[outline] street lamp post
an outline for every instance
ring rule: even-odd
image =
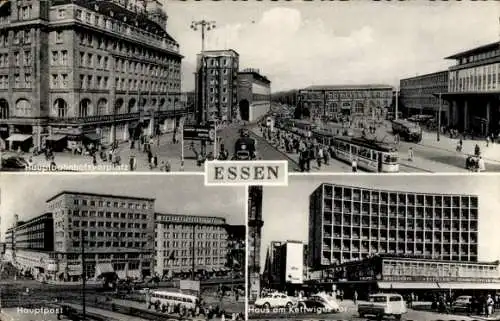
[[[81,251],[82,259],[81,257],[82,265],[82,308],[83,320],[86,320],[86,299],[85,295],[86,285],[86,279],[85,258],[85,247],[84,245],[85,241],[84,232],[82,229],[81,234]]]
[[[438,114],[437,135],[437,140],[439,143],[440,139],[441,121],[442,105],[442,94],[443,93],[439,92],[439,105]]]
[[[396,88],[395,97],[395,112],[394,116],[395,118],[393,119],[398,120],[398,114],[399,110],[398,112],[399,107],[398,104],[399,88]]]

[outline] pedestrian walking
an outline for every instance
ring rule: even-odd
[[[316,157],[318,168],[321,168],[321,164],[323,157],[324,159],[323,149],[320,145],[318,148]]]
[[[486,317],[488,317],[493,314],[493,310],[494,302],[490,294],[489,293],[486,302]]]
[[[354,158],[353,158],[351,163],[352,171],[353,172],[357,172],[357,160]]]
[[[134,155],[130,155],[129,160],[129,171],[134,171],[136,168],[136,160]]]
[[[478,144],[476,144],[474,150],[474,155],[476,156],[480,156],[480,148]]]
[[[482,172],[486,170],[485,168],[485,164],[484,159],[481,158],[483,157],[479,157],[478,162],[478,172]]]
[[[489,147],[490,140],[490,136],[486,136],[486,147]]]
[[[354,291],[354,294],[353,299],[355,306],[357,303],[358,295],[357,291]]]
[[[414,156],[414,152],[412,147],[410,147],[408,151],[408,161],[413,161]]]

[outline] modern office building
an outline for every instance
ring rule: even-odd
[[[135,138],[142,133],[154,134],[156,130],[170,131],[174,126],[174,121],[186,111],[180,106],[181,56],[178,43],[167,33],[167,16],[159,0],[117,0],[103,1],[69,0],[35,1],[23,0],[19,1],[2,1],[3,7],[0,13],[0,138],[7,140],[9,149],[37,147],[49,144],[70,148],[80,143],[95,142],[105,144]]]
[[[9,229],[9,234],[13,234],[8,238],[15,240],[15,249],[18,250],[20,249],[46,251],[53,251],[54,247],[54,230],[52,213],[46,213],[29,220],[21,223],[14,227]]]
[[[250,186],[248,189],[248,247],[247,245],[248,269],[247,276],[249,279],[248,294],[249,300],[255,300],[260,294],[260,280],[261,264],[260,260],[261,240],[261,233],[264,222],[262,218],[262,211],[263,191],[262,186]]]
[[[238,89],[239,111],[242,120],[252,122],[269,113],[271,106],[271,81],[260,73],[259,69],[246,69],[238,73]]]
[[[312,118],[320,118],[338,120],[348,116],[352,119],[356,118],[375,119],[383,118],[391,104],[392,94],[393,88],[388,85],[345,85],[311,86],[299,91],[298,98],[298,103],[302,108],[307,110]]]
[[[220,272],[226,269],[228,249],[228,234],[225,227],[226,223],[225,219],[220,217],[198,216],[171,214],[155,213],[155,265],[154,270],[157,275],[161,277],[170,277],[181,274],[190,274],[194,271],[197,274],[215,273]]]
[[[457,61],[455,65],[449,68],[449,80],[448,93],[443,97],[450,103],[450,126],[463,131],[472,131],[479,135],[483,135],[493,133],[497,133],[500,129],[500,102],[499,98],[500,88],[500,42],[495,42],[464,51],[445,58]]]
[[[500,267],[499,262],[472,262],[448,261],[386,255],[378,255],[376,256],[353,262],[342,264],[335,269],[334,278],[339,289],[343,289],[345,294],[349,297],[355,289],[361,298],[375,292],[388,291],[404,294],[414,293],[423,301],[431,299],[434,294],[444,292],[466,294],[493,292],[500,290]]]
[[[240,118],[238,107],[238,86],[239,54],[235,51],[231,49],[229,50],[214,50],[206,51],[198,55],[197,63],[196,84],[197,117],[197,122],[218,121],[230,122]]]
[[[54,227],[54,251],[52,257],[55,261],[53,265],[47,268],[47,277],[58,279],[78,278],[82,275],[81,256],[81,247],[85,248],[86,267],[84,273],[89,278],[97,278],[106,273],[115,273],[121,278],[131,277],[136,278],[151,275],[152,270],[154,243],[154,199],[149,198],[64,191],[47,200],[47,210],[53,213]]]
[[[478,197],[471,195],[457,195],[434,193],[418,193],[345,186],[323,183],[310,196],[309,237],[309,251],[310,261],[315,268],[329,266],[366,258],[374,254],[414,255],[419,257],[451,261],[474,262],[478,257]]]
[[[405,111],[404,114],[409,116],[416,115],[431,115],[437,117],[440,109],[441,111],[441,124],[448,124],[449,116],[448,102],[443,99],[439,100],[439,93],[441,93],[441,97],[448,92],[448,70],[422,75],[400,80],[400,100],[401,104],[399,107],[400,111]]]

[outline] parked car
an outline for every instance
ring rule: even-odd
[[[456,298],[454,302],[452,303],[451,310],[453,311],[457,311],[470,312],[471,310],[472,304],[472,300],[473,300],[472,296],[464,295]]]
[[[363,303],[358,304],[358,313],[360,317],[365,317],[366,315],[375,316],[379,320],[381,320],[385,317],[393,317],[397,320],[401,320],[403,314],[407,314],[407,307],[405,302],[401,295],[397,294],[388,294],[385,293],[381,294],[375,294],[369,296],[369,302]]]
[[[320,295],[313,295],[308,298],[302,300],[298,303],[298,307],[301,308],[306,309],[307,312],[312,311],[310,312],[315,312],[319,314],[324,313],[335,313],[340,312],[340,307],[338,303],[334,300]]]
[[[293,299],[285,294],[277,293],[272,293],[260,298],[258,298],[255,302],[255,306],[258,307],[262,307],[266,309],[268,309],[278,307],[285,307],[290,308],[294,306],[294,299]]]

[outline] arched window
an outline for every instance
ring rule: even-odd
[[[100,98],[97,105],[97,115],[105,115],[107,114],[108,104],[107,100],[103,98]]]
[[[129,100],[128,107],[128,113],[136,112],[136,99],[133,98]]]
[[[90,99],[85,98],[85,99],[82,100],[79,105],[79,111],[78,113],[79,117],[86,117],[90,115],[92,107]]]
[[[68,109],[66,101],[61,98],[59,98],[54,101],[54,109],[57,114],[58,119],[59,118],[63,118],[67,117],[68,113]]]
[[[115,106],[114,111],[116,114],[119,114],[123,112],[123,108],[124,102],[122,98],[118,98],[115,102]]]
[[[4,99],[0,99],[0,119],[8,119],[9,117],[9,107],[8,102]]]
[[[18,100],[17,99],[15,106],[15,112],[16,116],[31,116],[32,107],[30,102],[26,99],[22,98]]]

